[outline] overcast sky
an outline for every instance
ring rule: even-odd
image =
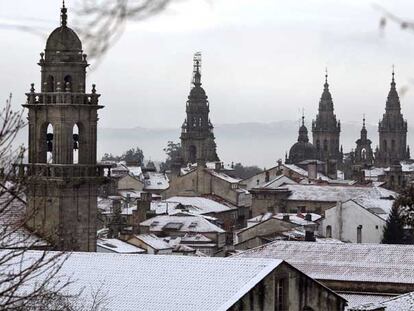
[[[98,91],[102,92],[102,102],[106,107],[100,113],[100,126],[117,128],[142,127],[180,127],[185,116],[185,102],[190,89],[193,53],[200,50],[203,54],[202,81],[210,100],[212,123],[266,122],[299,119],[303,107],[308,120],[315,117],[323,83],[325,67],[328,67],[330,84],[337,116],[343,121],[360,121],[364,112],[369,123],[376,123],[384,111],[391,75],[391,66],[395,63],[398,86],[406,85],[414,75],[414,33],[402,31],[398,26],[389,24],[381,37],[378,25],[381,14],[371,6],[376,3],[403,17],[413,18],[413,1],[316,0],[288,1],[264,0],[182,0],[160,15],[140,23],[129,23],[123,37],[108,53],[101,64],[88,77],[88,84],[96,83]],[[62,2],[55,0],[0,0],[0,98],[6,98],[9,92],[13,92],[15,104],[23,102],[32,81],[39,85],[40,73],[37,63],[47,36],[59,23],[59,9]],[[402,100],[403,113],[409,122],[414,122],[410,117],[414,114],[414,84]],[[30,25],[44,33],[43,37],[15,30],[12,26],[16,24]],[[70,26],[73,15],[74,0],[68,0]]]

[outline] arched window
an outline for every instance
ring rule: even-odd
[[[362,225],[359,225],[357,228],[357,243],[362,243]]]
[[[317,140],[316,143],[316,147],[319,152],[320,149],[320,140]]]
[[[392,152],[395,151],[395,147],[396,143],[395,145],[395,140],[392,140],[391,143],[391,150]]]
[[[53,140],[54,136],[53,132],[53,128],[52,124],[49,123],[46,130],[46,151],[47,149],[46,158],[46,162],[49,163],[53,163]]]
[[[367,153],[365,148],[364,147],[361,151],[361,158],[364,160],[368,159],[367,158]]]
[[[47,92],[54,92],[55,90],[55,84],[54,77],[51,75],[49,75],[47,79]]]
[[[327,227],[326,225],[326,238],[332,238],[332,228],[329,224]]]
[[[66,75],[64,78],[64,85],[65,91],[71,91],[72,87],[72,77],[70,75]]]
[[[195,163],[197,159],[197,150],[195,146],[193,145],[192,144],[189,148],[189,159],[190,163]]]
[[[326,153],[328,150],[328,141],[325,139],[323,143],[323,148]]]
[[[73,164],[78,164],[79,162],[79,128],[77,124],[75,124],[73,128]]]
[[[383,140],[384,151],[388,151],[387,141],[385,140]]]

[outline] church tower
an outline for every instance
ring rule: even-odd
[[[182,157],[184,164],[191,163],[201,163],[219,161],[216,150],[215,138],[213,132],[213,126],[210,121],[209,116],[209,105],[208,98],[204,90],[201,86],[201,53],[196,53],[194,57],[192,88],[186,104],[186,111],[187,117],[183,123],[181,135]]]
[[[367,130],[365,124],[365,116],[363,119],[363,126],[361,130],[361,134],[359,139],[356,142],[356,148],[353,155],[354,157],[354,164],[359,165],[365,166],[369,166],[373,164],[374,156],[373,158],[373,153],[371,145],[371,141],[367,136]]]
[[[28,227],[46,239],[58,250],[89,251],[96,251],[97,191],[98,185],[105,180],[104,167],[96,164],[96,155],[98,110],[104,107],[98,104],[99,96],[93,84],[91,93],[85,93],[86,81],[87,56],[82,52],[82,44],[76,33],[67,26],[67,9],[64,4],[61,10],[61,25],[50,34],[39,62],[41,69],[41,91],[37,93],[33,83],[27,97],[27,102],[23,106],[28,109],[29,144],[28,149],[28,164],[21,165],[19,173],[28,177],[27,197],[28,201],[27,209]]]
[[[329,90],[329,85],[327,80],[328,76],[326,73],[324,88],[319,104],[318,114],[312,124],[313,144],[316,148],[319,160],[323,161],[334,160],[340,163],[342,162],[342,153],[340,150],[339,138],[340,140],[340,121],[337,121],[334,112],[334,108],[331,94]]]
[[[316,160],[318,155],[317,156],[316,148],[309,142],[308,135],[308,131],[305,125],[304,116],[302,116],[302,123],[299,129],[299,133],[297,142],[292,146],[289,152],[289,157],[286,161],[287,164],[298,164],[305,160]]]
[[[396,89],[396,85],[394,75],[394,69],[392,75],[391,87],[387,99],[385,112],[382,119],[379,123],[378,132],[379,130],[379,147],[376,153],[375,163],[379,166],[389,166],[396,162],[409,159],[409,149],[407,146],[407,123],[401,112],[401,107],[399,97]]]

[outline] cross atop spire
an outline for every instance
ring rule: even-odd
[[[194,61],[193,68],[193,84],[196,86],[200,86],[201,84],[201,71],[200,73],[201,65],[201,52],[198,52],[194,54],[193,63]]]
[[[365,128],[365,120],[366,122],[365,116],[365,112],[363,115],[363,128]]]
[[[65,5],[65,0],[62,1],[61,16],[61,26],[66,27],[67,25],[67,9]]]
[[[305,118],[304,112],[304,108],[302,108],[302,126],[306,125],[305,124],[304,120]]]

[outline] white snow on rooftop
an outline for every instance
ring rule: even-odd
[[[144,189],[147,190],[164,190],[168,188],[169,186],[169,181],[166,175],[162,173],[152,172],[147,172],[144,174],[145,178],[143,179],[144,183]]]
[[[142,249],[138,247],[122,241],[118,239],[113,239],[99,238],[97,241],[97,246],[109,251],[116,253],[130,254],[145,253],[145,250]]]
[[[138,234],[140,235],[135,235],[135,237],[151,247],[152,248],[156,250],[160,250],[169,249],[171,248],[169,244],[162,239],[153,234]]]
[[[327,185],[299,185],[286,185],[281,187],[289,190],[292,192],[288,199],[288,200],[305,201],[312,201],[331,202],[346,201],[353,198],[372,199],[379,199],[387,197],[397,197],[397,193],[380,187],[367,186]]]
[[[163,229],[170,230],[175,230],[183,232],[213,232],[224,233],[225,231],[219,227],[210,222],[203,217],[199,216],[187,216],[165,215],[160,215],[147,220],[141,223],[140,225],[145,226],[149,226],[150,231],[156,232],[159,231],[163,231]]]
[[[304,177],[308,177],[308,171],[294,164],[284,164],[284,166],[300,175],[301,175]],[[317,179],[319,179],[324,181],[328,181],[332,180],[328,177],[318,172],[317,175]]]
[[[374,303],[365,304],[357,307],[352,307],[348,310],[354,311],[365,310],[382,310],[383,307],[385,311],[410,311],[414,310],[414,292],[410,292],[396,297],[387,298],[380,302]]]
[[[239,257],[272,258],[279,258],[286,261],[313,278],[320,280],[330,280],[372,282],[389,283],[414,283],[414,245],[359,244],[351,243],[322,243],[283,241],[276,241],[244,252],[236,256]]]
[[[65,293],[76,295],[83,289],[81,298],[87,305],[91,303],[93,289],[98,289],[105,294],[105,310],[112,311],[195,311],[224,311],[228,309],[283,262],[279,260],[239,258],[221,258],[150,255],[130,255],[103,253],[84,253],[72,253],[63,264],[57,276],[72,276],[73,282],[66,287]],[[31,251],[24,254],[25,258],[34,260],[43,254],[41,252]],[[16,258],[16,265],[20,264],[20,258]]]
[[[237,179],[229,176],[226,174],[221,172],[217,172],[213,170],[208,170],[212,175],[217,177],[230,183],[237,183],[241,182],[241,179]]]
[[[187,207],[189,211],[195,214],[200,214],[217,213],[224,212],[236,209],[236,207],[231,207],[227,205],[223,204],[207,198],[199,197],[193,197],[176,196],[165,200],[170,203],[178,203]]]

